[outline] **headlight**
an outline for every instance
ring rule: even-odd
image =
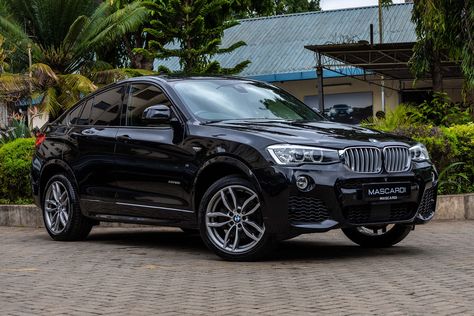
[[[423,144],[420,143],[410,148],[411,159],[414,161],[425,161],[430,159],[429,156],[428,152],[426,148]]]
[[[306,146],[292,145],[273,145],[266,148],[277,164],[284,165],[294,165],[306,163],[321,164],[328,164],[337,162],[341,161],[337,150],[322,148]]]

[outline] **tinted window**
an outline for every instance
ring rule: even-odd
[[[235,80],[184,80],[173,83],[175,89],[185,103],[194,114],[199,118],[205,121],[221,120],[244,119],[265,119],[299,121],[319,121],[324,119],[322,117],[296,98],[280,89],[263,84],[254,82]]]
[[[149,126],[146,122],[142,120],[142,115],[145,109],[151,106],[160,104],[164,105],[171,106],[171,104],[169,100],[166,96],[161,89],[155,86],[147,84],[134,84],[129,87],[128,101],[126,113],[126,120],[125,125],[130,126]]]
[[[89,118],[91,110],[93,99],[92,97],[91,99],[89,99],[85,102],[84,103],[83,109],[79,118],[78,118],[73,122],[72,120],[71,123],[78,125],[89,125]]]
[[[71,124],[78,124],[79,119],[80,121],[80,116],[83,108],[84,106],[84,102],[83,102],[80,104],[71,111],[68,115],[68,119]]]
[[[82,112],[80,120],[77,124],[82,125],[107,125],[114,126],[119,125],[120,117],[120,110],[123,100],[123,87],[118,87],[103,92],[88,100]]]

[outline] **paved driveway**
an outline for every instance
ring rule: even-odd
[[[292,315],[316,313],[337,315],[350,314],[418,315],[435,314],[474,314],[474,221],[466,222],[438,222],[420,227],[398,246],[388,249],[377,250],[363,249],[353,245],[339,231],[305,236],[282,243],[274,257],[264,262],[250,263],[229,263],[220,260],[205,248],[197,236],[190,236],[176,230],[155,228],[145,229],[95,228],[88,241],[71,243],[51,241],[44,230],[0,227],[0,315],[28,315],[35,314],[56,315],[89,314],[132,315],[234,314]]]

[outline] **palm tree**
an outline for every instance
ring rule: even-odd
[[[34,93],[32,97],[40,99],[42,111],[48,112],[53,119],[80,99],[80,97],[96,89],[95,85],[86,75],[91,76],[95,71],[104,69],[104,62],[97,60],[97,51],[114,43],[126,34],[139,28],[148,14],[140,0],[126,5],[117,10],[109,1],[96,5],[97,1],[85,0],[0,0],[0,8],[7,8],[9,14],[0,16],[0,34],[6,39],[4,43],[14,51],[10,60],[11,67],[21,74],[14,75],[5,75],[0,77],[0,87],[14,84],[16,79],[21,89],[26,78],[32,77],[29,81],[30,88]],[[28,57],[29,49],[33,64],[29,68]]]

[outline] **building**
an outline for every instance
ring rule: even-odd
[[[423,99],[431,88],[431,79],[419,80],[414,86],[413,78],[407,69],[406,63],[411,55],[411,47],[416,40],[415,27],[411,20],[412,2],[393,5],[383,9],[383,45],[379,48],[378,11],[377,6],[284,15],[240,20],[240,24],[225,31],[223,41],[224,47],[241,40],[245,41],[247,45],[233,52],[216,58],[225,67],[231,67],[245,59],[252,62],[240,75],[244,77],[270,82],[287,90],[311,106],[318,107],[318,96],[319,84],[316,72],[318,55],[315,50],[327,47],[333,49],[323,52],[323,62],[324,110],[328,111],[334,104],[347,104],[364,112],[374,113],[392,108],[404,101]],[[381,64],[371,68],[367,61],[371,58],[365,58],[358,63],[357,59],[362,55],[352,52],[351,57],[347,54],[340,58],[337,49],[341,47],[347,49],[353,47],[374,49],[375,53],[368,51],[367,56],[371,56],[377,53],[383,57],[388,54],[390,58],[398,58],[398,51],[403,48],[405,54],[400,62],[383,63],[391,70],[380,71]],[[453,75],[444,81],[445,90],[455,102],[461,99],[462,82],[459,71],[450,71],[445,72]],[[157,65],[161,64],[173,70],[179,70],[179,64],[177,59],[155,61]],[[400,72],[401,67],[405,70],[402,76],[397,76]]]

